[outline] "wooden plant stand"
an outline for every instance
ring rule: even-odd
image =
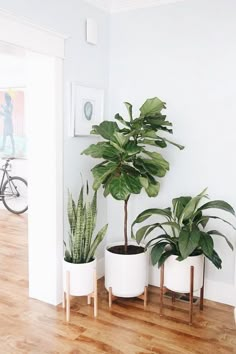
[[[193,303],[194,283],[194,266],[190,266],[190,279],[189,300],[189,325],[192,325],[193,317]],[[164,305],[163,302],[164,295],[167,290],[171,290],[166,288],[164,285],[164,265],[162,265],[160,275],[160,316],[163,316],[163,309]],[[201,311],[203,310],[204,302],[204,286],[205,266],[205,262],[204,260],[203,275],[203,285],[201,289],[200,290],[200,298],[199,307]],[[172,305],[174,308],[175,296],[176,292],[172,292]]]
[[[144,291],[144,293],[139,296],[136,297],[144,301],[144,307],[145,309],[147,305],[148,293],[148,286],[145,286]],[[109,297],[109,308],[113,307],[112,306],[113,299],[114,300],[118,298],[118,297],[112,294],[112,287],[109,287],[108,295]]]
[[[71,299],[70,290],[70,273],[68,270],[66,273],[66,292],[63,292],[63,305],[62,303],[63,308],[66,308],[66,321],[69,322],[70,320],[70,297]],[[97,317],[98,307],[98,299],[97,282],[97,278],[96,271],[94,271],[94,291],[91,293],[87,295],[87,304],[90,305],[91,303],[91,298],[95,299],[94,300],[94,317]]]

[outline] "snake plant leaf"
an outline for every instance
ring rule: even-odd
[[[153,266],[157,264],[159,261],[162,255],[164,250],[165,250],[165,247],[169,244],[166,242],[163,242],[159,243],[160,244],[154,246],[151,251],[151,258],[152,264]]]
[[[232,244],[225,235],[220,232],[216,230],[211,230],[206,233],[210,235],[215,235],[220,236],[224,238],[228,245],[231,249],[233,252],[234,248]]]
[[[124,176],[122,174],[121,176],[112,178],[112,179],[110,182],[110,186],[109,188],[110,192],[114,199],[119,200],[126,200],[130,194],[130,192],[129,187],[128,187]]]
[[[79,263],[81,262],[83,246],[83,240],[85,225],[85,209],[83,201],[83,196],[84,190],[83,186],[80,191],[80,192],[77,209],[77,214],[76,219],[77,217],[77,223],[73,237],[73,248],[72,246],[73,254],[73,263]]]
[[[95,191],[98,190],[101,185],[109,175],[111,175],[116,169],[118,165],[114,162],[110,162],[105,165],[101,165],[101,164],[95,166],[92,170],[93,175],[94,179],[93,187]]]
[[[94,239],[89,252],[86,259],[86,262],[88,262],[94,258],[94,255],[97,248],[100,243],[101,243],[105,236],[107,231],[108,225],[107,223],[98,233]]]
[[[210,234],[203,232],[201,232],[201,236],[200,239],[199,244],[203,252],[206,256],[210,258],[213,254],[214,244],[212,237],[211,238]]]
[[[91,245],[91,241],[93,232],[93,227],[94,223],[93,216],[93,212],[92,207],[90,203],[89,202],[86,206],[85,220],[84,239],[83,252],[83,256],[81,261],[83,262],[85,261]]]
[[[201,235],[200,231],[196,230],[191,231],[181,230],[180,234],[179,235],[179,249],[183,259],[187,258],[197,247],[198,246]]]
[[[119,131],[119,128],[116,122],[108,121],[103,121],[103,122],[99,124],[101,125],[93,126],[93,130],[97,133],[95,134],[102,136],[105,140],[109,140],[112,139],[114,133]]]
[[[145,102],[140,108],[141,117],[152,116],[153,116],[158,113],[160,113],[162,109],[166,108],[165,102],[161,101],[159,98],[155,97],[154,98],[148,99]]]
[[[235,212],[231,205],[224,201],[220,200],[213,200],[215,201],[211,201],[207,203],[206,203],[199,208],[199,210],[213,209],[220,209],[228,212],[232,214],[233,215],[235,215]]]
[[[134,120],[133,119],[132,108],[133,110],[132,104],[131,104],[128,102],[124,102],[125,105],[129,114],[130,121]]]

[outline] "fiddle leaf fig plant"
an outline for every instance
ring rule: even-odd
[[[215,215],[209,214],[204,214],[207,209],[215,209],[222,210],[235,216],[235,212],[231,205],[224,201],[220,200],[215,200],[202,204],[202,200],[208,197],[205,190],[195,197],[183,196],[172,200],[172,208],[160,209],[148,209],[139,214],[132,225],[132,235],[136,240],[139,243],[146,239],[153,230],[159,230],[161,234],[156,235],[147,241],[146,248],[151,247],[151,257],[153,265],[158,264],[159,268],[164,263],[169,256],[176,255],[179,262],[190,256],[204,254],[217,268],[221,268],[222,262],[221,258],[215,250],[213,237],[218,236],[223,237],[229,246],[233,251],[233,246],[226,236],[218,230],[204,230],[210,220],[219,220],[231,226],[236,230],[234,226],[228,221]],[[143,226],[134,234],[134,226],[146,220],[152,216],[158,217],[158,220],[154,223]]]
[[[158,98],[147,99],[141,107],[139,117],[133,118],[133,108],[130,103],[125,102],[129,118],[126,120],[118,114],[115,115],[115,121],[104,121],[99,125],[94,125],[91,133],[101,137],[103,141],[91,145],[81,153],[101,160],[92,170],[94,181],[93,187],[96,191],[102,186],[104,189],[104,197],[111,195],[114,199],[124,201],[124,227],[125,253],[127,253],[128,240],[127,231],[127,205],[131,194],[139,194],[143,188],[149,197],[155,197],[159,194],[160,185],[159,178],[164,177],[169,168],[169,164],[157,150],[166,148],[168,143],[177,146],[180,150],[184,147],[165,138],[165,133],[172,133],[172,123],[166,120],[166,116],[162,111],[166,108],[166,104]]]

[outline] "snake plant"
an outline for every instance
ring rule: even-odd
[[[108,225],[107,224],[99,231],[95,237],[93,237],[94,231],[96,226],[97,212],[97,192],[95,192],[93,196],[92,201],[84,200],[84,187],[82,185],[79,196],[77,204],[72,197],[72,195],[69,191],[68,196],[68,203],[67,210],[69,225],[69,242],[68,249],[65,241],[64,243],[66,248],[65,253],[65,261],[76,264],[81,263],[87,263],[93,260],[95,252],[98,246],[102,241],[105,236],[107,229]],[[87,198],[88,200],[88,187],[87,189]]]

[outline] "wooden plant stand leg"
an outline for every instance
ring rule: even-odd
[[[203,273],[203,285],[200,291],[200,310],[203,311],[204,305],[204,293],[205,277],[205,260],[204,258]]]
[[[66,321],[69,322],[70,320],[70,273],[68,270],[66,273]]]
[[[109,308],[113,307],[112,306],[113,299],[114,301],[117,297],[112,294],[112,287],[109,287]]]
[[[91,305],[91,299],[92,295],[90,293],[87,297],[87,304],[90,305]]]
[[[172,303],[172,310],[176,309],[175,308],[176,293],[172,291],[171,295]]]
[[[161,266],[160,277],[160,316],[163,316],[163,303],[164,287],[164,265]]]
[[[193,313],[193,297],[194,281],[194,266],[191,266],[190,271],[190,293],[189,310],[189,325],[192,325]]]
[[[94,291],[93,295],[94,299],[94,317],[97,317],[98,309],[98,298],[97,283],[97,275],[95,270],[94,273]]]
[[[148,286],[145,286],[144,291],[144,293],[142,295],[138,296],[138,298],[144,301],[144,307],[145,309],[147,305],[148,293]]]
[[[62,308],[64,309],[66,305],[66,294],[63,288],[63,297]]]

